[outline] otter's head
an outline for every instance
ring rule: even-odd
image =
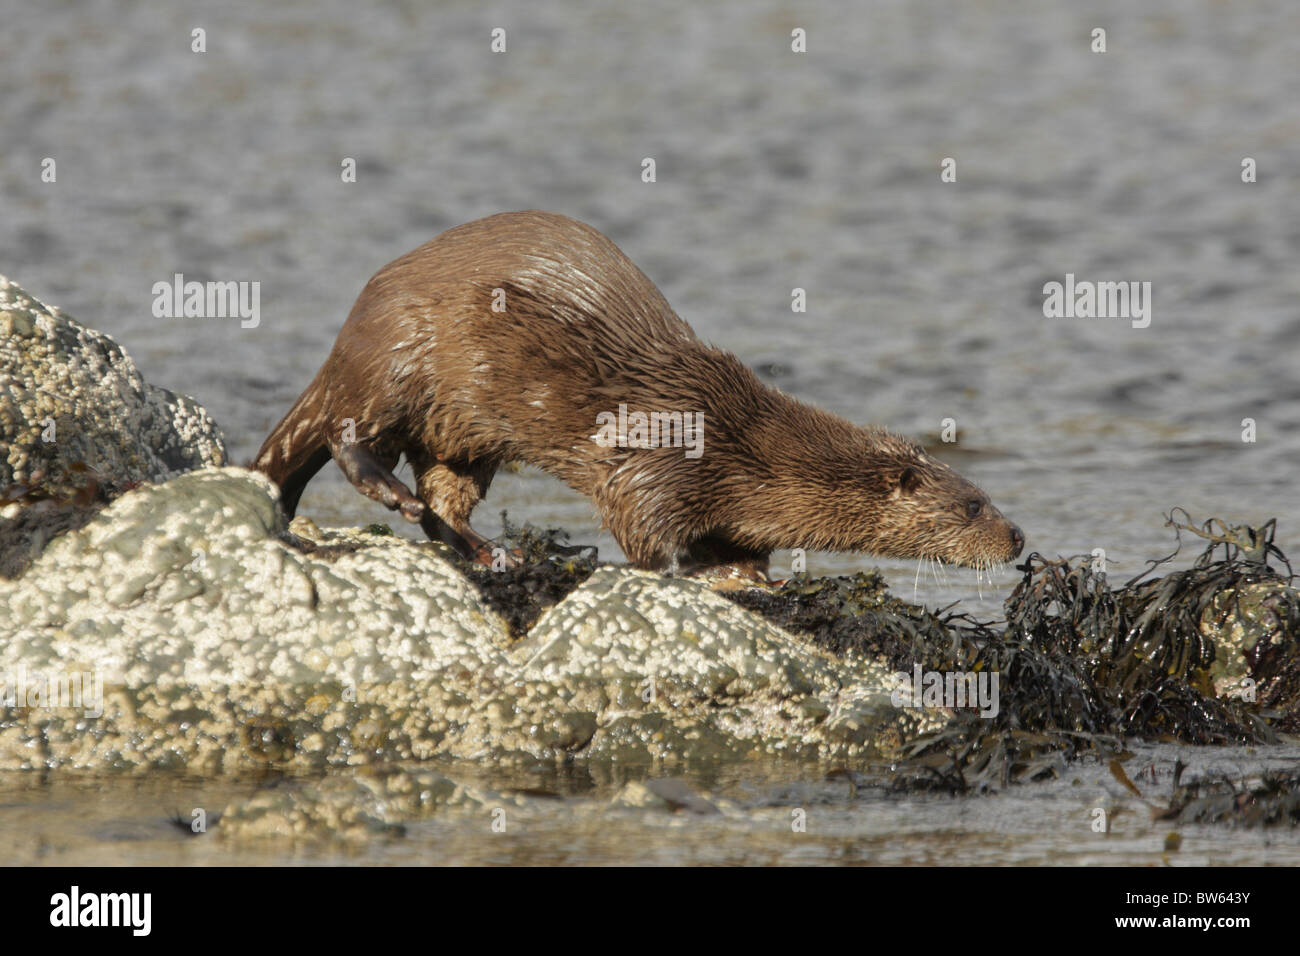
[[[931,456],[913,441],[885,432],[874,432],[857,469],[857,475],[838,489],[837,499],[847,493],[858,497],[856,511],[861,522],[855,548],[884,556],[903,558],[931,558],[958,565],[985,569],[1011,561],[1021,553],[1026,539],[1020,529],[1001,514],[983,491]]]

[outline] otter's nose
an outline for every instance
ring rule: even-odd
[[[1010,534],[1013,550],[1012,557],[1018,556],[1024,548],[1025,540],[1023,533],[1018,526],[1011,525],[1010,530]]]

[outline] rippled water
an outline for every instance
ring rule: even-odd
[[[785,4],[766,2],[655,5],[391,2],[363,12],[352,2],[229,3],[200,16],[166,3],[45,2],[6,12],[0,72],[0,271],[126,346],[148,380],[195,395],[223,425],[237,460],[247,459],[321,364],[355,296],[375,269],[449,226],[504,209],[540,207],[586,219],[612,236],[704,337],[730,348],[783,389],[849,417],[925,437],[955,418],[962,441],[950,459],[1027,532],[1030,548],[1053,556],[1102,549],[1122,576],[1170,548],[1162,514],[1174,506],[1236,522],[1278,518],[1280,545],[1300,555],[1300,307],[1299,112],[1292,91],[1300,58],[1300,16],[1290,2],[962,3]],[[498,512],[564,528],[618,557],[587,502],[542,474],[501,474],[482,510],[480,530],[496,533]],[[179,271],[188,278],[261,281],[261,326],[153,318],[151,285]],[[1141,330],[1120,319],[1044,319],[1042,285],[1069,272],[1082,279],[1151,281],[1153,322]],[[328,471],[306,493],[301,510],[325,524],[390,520]],[[968,571],[920,583],[917,597],[995,616],[1014,571],[980,587]],[[857,556],[815,555],[810,571],[839,573],[877,562]],[[885,573],[909,597],[916,565],[887,561]],[[808,54],[789,53],[790,29],[808,29]],[[359,182],[339,183],[341,157],[358,159]],[[488,52],[492,27],[507,28],[508,54]],[[640,182],[642,157],[658,160],[658,183]],[[208,53],[190,53],[190,30],[206,28]],[[1108,53],[1089,52],[1090,31],[1108,30]],[[957,159],[957,183],[939,182],[942,158]],[[794,286],[808,290],[808,313],[790,312]],[[58,183],[40,182],[39,162],[56,158]],[[1258,183],[1241,182],[1241,160],[1257,160]],[[1256,420],[1258,441],[1242,443],[1242,419]]]
[[[609,808],[621,779],[583,780],[580,771],[505,779],[478,766],[437,763],[438,768],[496,789],[525,788],[564,799],[536,796],[508,812],[506,832],[493,832],[489,809],[410,822],[402,836],[344,842],[323,840],[223,842],[217,825],[197,837],[171,821],[178,816],[188,824],[192,807],[204,807],[212,818],[231,799],[247,798],[270,781],[165,777],[40,780],[30,774],[0,773],[0,850],[8,864],[109,865],[131,862],[153,865],[270,865],[287,863],[517,864],[893,865],[1300,866],[1300,829],[1170,823],[1152,819],[1168,805],[1174,759],[1188,763],[1187,775],[1226,774],[1235,779],[1261,766],[1294,772],[1300,759],[1273,749],[1160,747],[1139,745],[1126,767],[1143,796],[1133,795],[1102,766],[1090,761],[1073,765],[1057,783],[1013,787],[996,796],[899,795],[886,790],[881,775],[861,775],[853,789],[842,775],[829,778],[780,763],[750,763],[722,774],[695,774],[691,787],[724,808],[716,815]],[[1098,808],[1103,810],[1111,832],[1094,832]],[[1170,833],[1182,838],[1176,851],[1165,846]],[[796,810],[805,829],[793,828]]]

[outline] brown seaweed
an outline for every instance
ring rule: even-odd
[[[1300,636],[1300,609],[1295,609],[1291,567],[1274,543],[1275,521],[1254,529],[1211,520],[1199,527],[1166,518],[1178,541],[1172,555],[1150,562],[1144,572],[1116,589],[1088,556],[1050,560],[1034,552],[1018,567],[1024,575],[1004,604],[1006,622],[1000,629],[965,615],[915,608],[887,595],[878,574],[818,580],[795,579],[770,592],[749,590],[727,596],[836,654],[875,653],[899,670],[999,672],[999,712],[989,720],[972,710],[957,710],[944,728],[915,740],[893,768],[897,787],[959,791],[1002,788],[1012,782],[1060,775],[1068,761],[1084,755],[1108,759],[1121,751],[1126,736],[1201,744],[1259,743],[1277,740],[1273,723],[1285,728],[1295,720],[1300,664],[1291,650]],[[1258,642],[1244,653],[1252,679],[1267,690],[1259,703],[1215,697],[1210,671],[1220,650],[1201,624],[1225,594],[1235,601],[1245,586],[1262,582],[1279,585],[1269,621],[1287,639]],[[1184,530],[1209,541],[1190,569],[1149,577],[1179,554]],[[1269,565],[1271,558],[1287,569],[1284,575]]]
[[[530,525],[513,526],[502,511],[503,534],[497,543],[511,553],[516,563],[496,569],[470,562],[456,554],[453,559],[461,570],[476,586],[485,602],[505,619],[512,638],[521,639],[532,627],[546,609],[556,604],[585,581],[597,567],[597,549],[593,546],[569,546],[567,533],[557,529],[540,530]]]

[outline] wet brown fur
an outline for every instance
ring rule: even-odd
[[[332,455],[364,493],[420,522],[426,531],[482,558],[483,541],[469,526],[469,516],[501,465],[515,460],[539,467],[592,499],[606,525],[633,565],[658,569],[685,555],[706,563],[762,561],[777,548],[858,551],[903,558],[929,557],[983,568],[1013,559],[1024,541],[981,491],[908,440],[877,428],[861,428],[770,388],[732,354],[701,342],[644,274],[602,233],[566,216],[529,211],[501,214],[453,228],[380,270],[366,285],[316,378],[264,442],[254,465],[281,485],[284,508],[292,515],[305,484]],[[632,411],[704,412],[703,456],[687,459],[682,447],[606,448],[595,442],[598,412],[616,413],[621,402]],[[401,454],[413,464],[418,502],[390,473]],[[355,421],[355,447],[342,443],[345,418]],[[493,289],[505,290],[505,312],[492,311]]]

